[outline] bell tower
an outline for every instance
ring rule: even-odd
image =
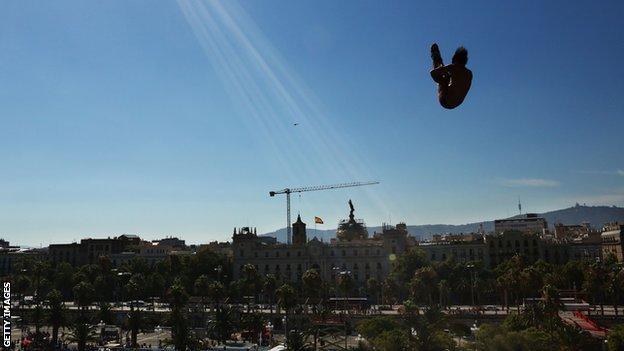
[[[306,225],[301,219],[299,214],[296,222],[292,224],[293,236],[293,245],[304,245],[307,241],[306,229]]]

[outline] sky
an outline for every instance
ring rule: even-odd
[[[576,204],[624,206],[624,155],[622,151],[624,67],[618,60],[624,56],[621,27],[624,5],[622,1],[449,1],[445,2],[321,0],[309,1],[60,1],[48,2],[17,0],[0,2],[0,236],[16,244],[35,246],[130,233],[149,239],[176,235],[192,243],[229,240],[234,227],[253,226],[262,234],[286,226],[284,196],[268,197],[268,191],[294,187],[376,180],[380,185],[292,194],[292,211],[311,226],[316,215],[326,222],[317,229],[330,229],[348,215],[348,199],[354,201],[356,214],[371,226],[396,222],[460,224],[516,215],[519,198],[525,211],[542,212]],[[440,108],[431,79],[429,46],[437,41],[447,63],[458,45],[467,47],[474,80],[466,101],[454,111]]]

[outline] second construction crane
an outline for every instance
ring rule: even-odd
[[[274,191],[270,191],[269,194],[272,197],[278,194],[286,194],[286,199],[287,225],[286,227],[287,231],[287,243],[291,245],[291,225],[290,202],[290,193],[296,193],[312,191],[316,191],[333,189],[359,186],[379,184],[379,181],[370,181],[368,182],[358,182],[346,183],[330,185],[325,185],[305,187],[293,188],[287,188],[280,190]]]

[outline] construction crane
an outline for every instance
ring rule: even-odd
[[[325,190],[352,187],[370,185],[379,184],[379,181],[372,181],[368,182],[358,182],[346,183],[330,185],[325,185],[305,187],[293,188],[286,188],[281,190],[273,191],[268,192],[271,198],[278,194],[286,194],[286,198],[287,226],[286,225],[287,233],[287,243],[291,245],[291,225],[290,202],[290,194],[304,192]]]

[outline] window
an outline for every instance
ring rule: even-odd
[[[354,249],[354,256],[358,256],[358,250],[356,249]]]
[[[278,250],[275,254],[275,256],[277,259],[280,255],[279,256],[279,252]]]
[[[286,253],[286,257],[290,257],[290,251],[287,251]]]
[[[297,251],[297,257],[301,257],[301,251]]]
[[[377,262],[377,269],[380,270],[382,269],[382,266],[380,262]]]
[[[346,255],[346,250],[342,250],[342,256],[345,257]]]
[[[242,250],[240,250],[239,255],[240,257],[244,257],[244,251]]]

